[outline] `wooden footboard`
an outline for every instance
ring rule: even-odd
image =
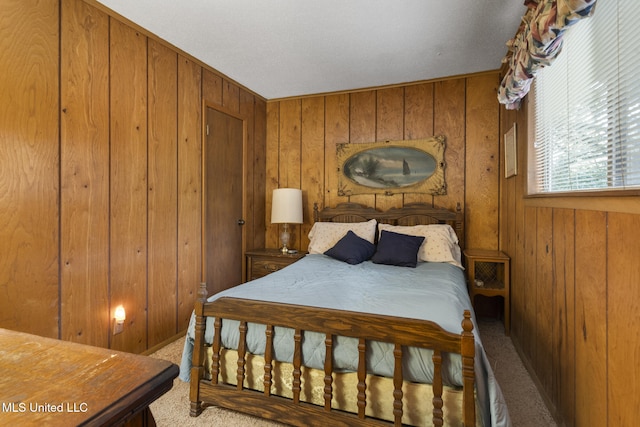
[[[206,285],[203,284],[196,304],[195,345],[192,360],[190,394],[192,416],[198,416],[206,405],[214,405],[293,425],[337,425],[352,426],[357,425],[390,424],[364,415],[367,402],[365,353],[369,340],[391,343],[394,347],[395,366],[393,379],[394,389],[392,394],[394,425],[400,425],[404,410],[402,385],[404,380],[401,361],[404,346],[428,348],[433,350],[434,375],[433,386],[433,426],[443,426],[443,381],[441,373],[442,353],[456,353],[462,355],[463,383],[463,422],[466,427],[475,426],[474,375],[475,344],[469,311],[464,311],[461,334],[453,334],[445,331],[433,322],[388,316],[224,297],[212,302],[206,302]],[[356,391],[358,414],[351,414],[332,408],[333,386],[333,348],[335,336],[349,336],[359,340],[358,386]],[[326,355],[324,365],[324,407],[300,401],[302,356],[302,341],[305,331],[313,331],[325,334]],[[276,326],[286,327],[294,330],[293,383],[293,399],[271,395],[272,369],[273,331]],[[246,334],[248,321],[266,325],[266,347],[264,353],[264,393],[244,388],[246,356]],[[223,384],[217,380],[220,368],[221,332],[222,323],[221,319],[240,320],[237,371],[237,385]],[[205,379],[205,324],[207,316],[215,319],[211,380]]]

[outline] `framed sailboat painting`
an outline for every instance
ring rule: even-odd
[[[404,141],[391,141],[368,143],[351,143],[337,144],[338,184],[338,195],[345,196],[361,194],[384,194],[389,195],[403,193],[447,194],[444,173],[445,164],[444,160],[445,139],[442,135],[430,138]]]

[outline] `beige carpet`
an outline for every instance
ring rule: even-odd
[[[502,322],[490,319],[480,319],[479,328],[482,340],[496,376],[504,395],[514,427],[557,427],[541,398],[535,386],[521,362],[509,338],[505,336]],[[158,427],[219,426],[231,427],[238,426],[278,426],[279,424],[214,407],[209,407],[196,419],[189,416],[189,385],[176,378],[172,389],[150,406]],[[184,341],[179,339],[154,353],[150,356],[164,359],[179,364]]]

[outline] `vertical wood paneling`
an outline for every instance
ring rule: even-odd
[[[253,190],[253,198],[254,208],[251,213],[254,220],[253,243],[252,248],[260,248],[265,247],[265,238],[266,220],[264,211],[266,204],[266,184],[267,180],[266,167],[266,117],[267,105],[265,101],[256,99],[255,106],[254,132],[255,130],[254,144],[253,171],[254,177]]]
[[[300,188],[301,174],[301,100],[295,99],[284,101],[280,104],[280,126],[279,135],[280,139],[279,148],[279,187],[284,188]]]
[[[177,306],[177,144],[177,54],[168,48],[149,39],[148,60],[149,67],[148,162],[148,285],[148,347],[152,347],[171,337],[176,332]]]
[[[395,87],[397,88],[382,89],[378,90],[376,100],[377,104],[376,113],[376,141],[401,140],[404,138],[404,119],[405,115],[404,106],[404,87]]]
[[[202,109],[202,97],[201,93],[202,69],[193,62],[179,55],[178,60],[178,112],[177,116],[178,130],[178,198],[178,261],[178,330],[184,330],[188,325],[193,308],[199,283],[202,276],[202,242],[201,238],[202,192]]]
[[[640,417],[640,376],[638,362],[640,354],[640,334],[638,324],[640,309],[640,263],[636,260],[640,250],[640,240],[637,235],[640,228],[640,215],[608,213],[607,249],[607,313],[607,352],[606,359],[608,415],[608,426],[629,426],[637,424]]]
[[[510,180],[506,185],[501,186],[502,191],[500,203],[500,215],[506,223],[501,226],[501,231],[500,235],[502,240],[500,247],[503,251],[511,256],[511,284],[515,283],[518,279],[516,277],[521,268],[517,264],[518,258],[514,256],[516,252],[517,245],[516,240],[517,230],[516,226],[515,215],[506,213],[508,212],[512,213],[516,212],[516,199],[509,190],[513,187],[514,180]],[[510,292],[511,328],[512,335],[517,337],[521,335],[521,323],[523,308],[522,288],[511,286]]]
[[[280,146],[280,103],[267,103],[267,115],[266,119],[267,123],[266,156],[266,170],[267,180],[265,186],[266,201],[265,206],[265,220],[266,226],[265,239],[265,243],[267,247],[275,248],[280,247],[278,226],[272,225],[270,221],[272,205],[271,203],[273,190],[279,188],[279,175],[280,160],[279,156]]]
[[[349,201],[375,207],[380,210],[413,202],[427,202],[454,209],[459,202],[464,207],[465,199],[474,201],[477,194],[465,194],[465,178],[477,164],[466,165],[465,154],[468,143],[464,129],[482,129],[481,136],[474,139],[476,153],[490,160],[491,166],[483,173],[495,193],[478,202],[481,227],[475,227],[476,242],[483,242],[483,235],[490,241],[479,247],[495,247],[497,243],[499,213],[498,209],[499,167],[498,145],[499,114],[495,93],[497,72],[485,78],[473,78],[469,90],[474,103],[467,108],[467,79],[463,78],[444,81],[296,99],[268,102],[267,107],[267,184],[273,187],[266,190],[267,196],[266,211],[270,211],[271,190],[286,183],[293,164],[300,168],[303,193],[319,200],[305,200],[309,210],[315,201],[322,208]],[[445,197],[411,193],[386,196],[369,194],[350,196],[338,196],[338,179],[336,159],[336,144],[425,138],[442,133],[447,139],[445,158],[448,165],[445,174],[449,191]],[[299,135],[302,159],[299,163],[291,162],[291,149],[283,145],[286,140],[297,139]],[[275,247],[279,244],[276,228],[267,224],[266,243],[267,247]],[[306,231],[313,224],[309,214],[302,232],[302,249],[306,249]],[[480,118],[468,117],[467,109],[484,113]],[[301,111],[302,119],[295,120],[298,110],[291,106],[302,104]],[[291,127],[299,123],[302,129],[300,133]],[[318,149],[316,144],[323,139],[323,147]],[[482,188],[482,192],[490,193],[488,189]],[[307,130],[310,122],[313,130]],[[323,103],[324,110],[318,106]]]
[[[366,91],[362,92],[357,92],[350,94],[349,136],[349,143],[363,143],[375,141],[376,135],[376,129],[375,125],[376,121],[376,91]]]
[[[519,174],[514,178],[504,179],[501,174],[502,202],[500,227],[501,237],[512,260],[512,338],[541,387],[542,393],[551,403],[564,426],[614,426],[635,424],[638,417],[638,366],[633,356],[640,352],[640,337],[634,324],[638,311],[638,287],[640,272],[636,260],[638,251],[637,233],[640,217],[637,213],[637,197],[607,197],[605,202],[596,198],[555,197],[546,199],[526,198],[528,105],[527,101],[520,110],[504,112],[501,122],[501,134],[517,122]],[[552,209],[552,250],[550,264],[546,250],[549,232],[548,212]],[[529,306],[534,296],[538,315],[533,320]],[[551,273],[551,295],[547,292]],[[532,237],[536,239],[536,247],[530,244]],[[628,213],[616,213],[608,210],[622,210]],[[549,358],[548,345],[552,350]]]
[[[422,84],[412,85],[404,87],[405,95],[405,105],[404,136],[407,139],[418,139],[430,137],[434,135],[434,83],[424,83]]]
[[[405,99],[404,138],[408,140],[427,138],[434,135],[434,83],[424,83],[404,87],[405,95]],[[404,203],[420,202],[431,201],[432,198],[423,194],[408,193],[404,195]]]
[[[467,247],[491,249],[498,249],[499,146],[500,141],[499,134],[498,106],[495,101],[498,81],[495,74],[466,78],[466,127],[465,162],[473,166],[466,169],[465,184],[466,197],[465,202],[466,211],[473,213],[466,218],[466,227],[470,238],[466,241]]]
[[[209,70],[202,70],[202,95],[204,100],[208,103],[216,105],[223,106],[223,79]]]
[[[376,91],[366,91],[364,92],[358,92],[350,94],[350,103],[349,128],[350,130],[349,143],[362,143],[371,142],[376,140]],[[348,197],[351,202],[360,203],[369,206],[375,206],[375,195],[356,195]]]
[[[523,323],[522,327],[523,335],[523,347],[527,354],[531,354],[531,360],[534,366],[536,366],[536,325],[537,281],[537,270],[536,266],[537,248],[536,226],[537,228],[536,208],[532,207],[525,207],[524,214],[524,248],[523,295],[524,302],[523,309]]]
[[[201,276],[201,154],[203,89],[212,103],[225,104],[253,124],[246,134],[254,141],[255,171],[247,176],[258,194],[249,196],[259,223],[247,240],[264,243],[266,102],[226,80],[213,71],[181,56],[176,49],[148,34],[138,33],[102,8],[80,0],[46,2],[5,0],[0,17],[0,99],[0,219],[0,294],[0,326],[32,333],[138,353],[187,328]],[[113,308],[122,303],[128,312],[123,334],[112,336]]]
[[[606,272],[607,254],[607,213],[581,210],[576,212],[575,232],[580,238],[576,240],[575,248],[576,312],[575,328],[576,348],[576,397],[576,426],[607,425],[607,374],[607,276]]]
[[[514,191],[516,186],[516,179],[512,178],[507,180],[501,180],[500,185],[500,197],[499,202],[500,206],[499,215],[501,221],[499,234],[500,238],[499,248],[511,256],[511,285],[510,294],[511,302],[510,306],[511,312],[511,335],[513,339],[521,336],[522,326],[523,300],[522,287],[513,286],[513,284],[519,281],[522,259],[515,256],[518,247],[517,240],[518,231],[515,212],[516,212],[519,198],[514,195]],[[513,123],[514,112],[500,109],[500,129],[507,128],[507,123]],[[499,178],[504,176],[504,167],[503,162],[500,162]]]
[[[565,416],[566,426],[575,426],[575,363],[575,275],[574,256],[575,252],[574,211],[569,209],[555,209],[553,216],[553,283],[554,301],[551,319],[553,319],[553,358],[552,363],[554,371],[552,391],[552,401],[557,403],[558,408]]]
[[[222,99],[222,105],[227,109],[232,112],[238,113],[240,108],[240,90],[238,86],[227,80],[223,79],[222,90],[223,88]]]
[[[61,260],[61,339],[108,348],[110,335],[109,286],[109,139],[109,16],[81,1],[62,2],[61,21],[61,160],[61,204],[60,208]]]
[[[325,198],[317,201],[321,210],[324,207],[334,206],[347,200],[347,196],[337,196],[338,182],[337,178],[336,145],[349,142],[349,121],[350,99],[349,94],[341,94],[327,96],[325,102],[325,140],[324,155],[325,171],[324,186]]]
[[[131,28],[111,18],[110,33],[111,166],[111,223],[110,246],[111,274],[111,311],[120,304],[124,305],[127,317],[126,324],[127,333],[116,335],[112,338],[111,348],[140,352],[146,349],[147,327],[147,206],[147,53],[146,38]]]
[[[280,138],[278,155],[279,157],[279,169],[278,188],[301,188],[301,154],[302,150],[301,129],[301,100],[297,99],[291,100],[283,101],[280,106],[280,127],[279,134]],[[299,248],[301,243],[301,234],[299,225],[289,225],[289,229],[291,236],[291,243],[292,247]],[[278,234],[282,226],[274,225],[273,227],[278,228]]]
[[[465,79],[454,79],[434,83],[434,134],[439,135],[444,135],[446,139],[445,159],[446,163],[445,176],[448,194],[434,197],[436,205],[452,209],[454,209],[459,202],[467,214],[471,214],[465,208],[465,111],[465,86]],[[468,221],[469,216],[465,214],[465,222]],[[467,239],[471,238],[467,232]]]
[[[399,140],[404,139],[404,87],[395,87],[397,88],[382,89],[377,91],[376,126],[376,141]],[[386,210],[393,207],[401,207],[403,203],[403,195],[400,193],[392,195],[376,195],[376,207],[381,210]]]
[[[301,133],[302,141],[301,164],[303,172],[301,178],[301,188],[306,189],[303,193],[304,215],[305,222],[300,228],[301,239],[297,248],[302,249],[307,248],[309,242],[308,235],[312,224],[313,208],[314,203],[322,200],[324,193],[324,174],[325,168],[324,161],[325,97],[314,97],[302,99],[302,126]]]
[[[537,209],[537,217],[535,239],[536,237],[536,258],[535,262],[536,274],[536,294],[535,325],[536,354],[535,361],[540,380],[544,389],[550,389],[555,374],[552,363],[553,323],[549,320],[553,318],[554,297],[552,285],[553,253],[553,240],[555,236],[553,229],[553,217],[551,208],[543,207]]]
[[[522,343],[530,338],[525,334],[524,323],[526,316],[525,301],[526,295],[523,284],[524,284],[527,276],[525,271],[526,255],[525,240],[526,236],[527,224],[525,221],[525,204],[521,194],[526,177],[525,173],[520,173],[514,177],[507,179],[504,178],[504,167],[503,165],[501,179],[504,181],[509,181],[509,188],[516,193],[510,193],[514,199],[515,210],[509,212],[513,218],[513,222],[515,227],[513,241],[515,247],[513,251],[509,253],[512,258],[512,272],[511,279],[512,294],[517,296],[522,315],[518,317],[512,316],[512,325],[521,331],[521,334],[512,334],[512,339],[516,339],[520,338]],[[522,125],[523,119],[527,117],[527,105],[525,104],[524,108],[516,112],[511,113],[504,129],[509,129],[514,121],[513,116],[518,124],[517,128],[518,154],[518,161],[520,165],[525,164],[525,149],[527,140],[526,125]],[[504,217],[500,219],[504,223],[508,221]],[[504,134],[505,130],[500,133]]]
[[[256,234],[263,234],[261,230],[256,230],[253,214],[256,210],[254,199],[255,190],[254,185],[255,180],[254,173],[256,169],[255,158],[255,116],[254,97],[244,90],[240,90],[240,100],[239,111],[240,115],[243,119],[246,132],[245,136],[246,140],[244,154],[244,191],[243,214],[245,222],[243,233],[244,234],[243,243],[247,246],[243,248],[243,255],[245,250],[255,248],[252,237]],[[244,255],[242,258],[242,262],[243,282],[246,269]]]
[[[42,2],[31,0],[3,0],[0,16],[0,100],[0,219],[0,295],[0,326],[55,338],[59,337],[58,252],[59,133],[58,67],[59,63],[59,15],[58,2]]]
[[[522,314],[518,317],[514,318],[512,308],[512,327],[521,332],[520,334],[515,334],[515,339],[521,338],[521,343],[527,338],[525,330],[526,308],[526,293],[524,284],[526,279],[526,259],[525,255],[526,251],[525,244],[526,230],[525,215],[525,205],[518,199],[515,204],[516,205],[515,216],[516,231],[515,242],[516,246],[514,251],[509,253],[512,258],[511,293],[513,302],[515,297],[516,308]],[[513,284],[518,282],[519,286]]]

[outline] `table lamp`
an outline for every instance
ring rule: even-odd
[[[300,224],[303,222],[302,203],[302,190],[293,188],[280,188],[273,191],[271,221],[272,224],[283,224],[283,228],[280,237],[282,245],[281,252],[285,254],[289,252],[288,248],[290,237],[288,226],[290,224]]]

